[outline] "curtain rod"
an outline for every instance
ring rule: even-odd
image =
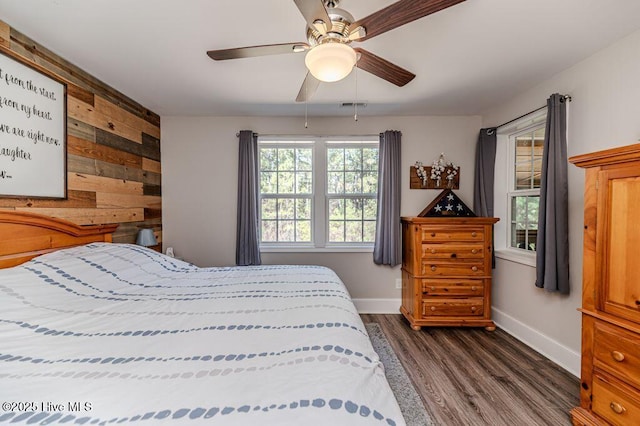
[[[297,134],[284,135],[280,134],[263,134],[253,133],[254,136],[259,136],[272,138],[281,137],[291,138],[300,137],[314,137],[319,138],[350,137],[348,138],[355,137],[379,137],[380,134],[368,134],[346,135],[319,135]],[[236,133],[236,137],[240,136],[240,132]]]
[[[524,114],[520,116],[508,121],[497,126],[493,126],[492,129],[497,129],[501,127],[505,126],[521,119],[529,115],[547,108],[547,105],[540,107]],[[566,101],[571,102],[573,98],[569,95],[563,95],[563,99]]]

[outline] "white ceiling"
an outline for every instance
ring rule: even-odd
[[[306,73],[303,53],[215,62],[205,56],[207,50],[275,43],[305,41],[305,21],[291,0],[0,0],[0,19],[91,74],[161,115],[304,115],[304,105],[293,102]],[[358,73],[358,98],[369,103],[360,115],[461,115],[476,114],[529,88],[589,56],[640,27],[640,0],[468,0],[460,4],[381,35],[358,45],[415,73],[417,77],[402,89],[362,71]],[[342,102],[355,100],[355,82],[353,73],[340,83],[323,83],[308,106],[309,115],[350,115],[353,111],[337,106]],[[359,19],[390,4],[395,0],[342,0],[340,6]]]

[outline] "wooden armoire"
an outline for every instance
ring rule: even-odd
[[[571,411],[573,425],[640,425],[640,144],[628,146],[572,157],[569,162],[586,169],[584,204],[584,230],[582,316],[582,345],[580,405]]]

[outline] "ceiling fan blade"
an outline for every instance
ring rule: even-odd
[[[245,47],[207,51],[207,55],[214,60],[223,60],[272,55],[303,52],[309,49],[309,44],[302,42],[298,43],[291,43],[277,44],[253,46]]]
[[[326,9],[322,0],[293,0],[307,22],[309,27],[317,29],[320,33],[324,35],[331,29],[332,25]]]
[[[313,76],[309,71],[307,74],[299,92],[296,99],[296,102],[304,102],[309,100],[314,94],[317,90],[321,82]]]
[[[404,86],[415,78],[415,74],[412,73],[362,48],[353,48],[360,56],[357,64],[358,68],[364,70],[400,87]]]
[[[358,39],[358,41],[363,41],[421,18],[465,1],[466,0],[400,0],[395,3],[351,24],[349,28],[355,30],[360,26],[364,27],[366,31],[366,35]]]

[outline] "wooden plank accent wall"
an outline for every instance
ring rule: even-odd
[[[113,236],[113,242],[134,243],[139,228],[146,227],[153,228],[158,241],[162,241],[160,137],[160,117],[118,91],[108,86],[14,29],[0,20],[0,51],[19,56],[67,82],[67,174],[68,196],[66,200],[31,199],[21,198],[0,198],[0,209],[32,212],[66,219],[81,225],[115,223],[120,224]]]

